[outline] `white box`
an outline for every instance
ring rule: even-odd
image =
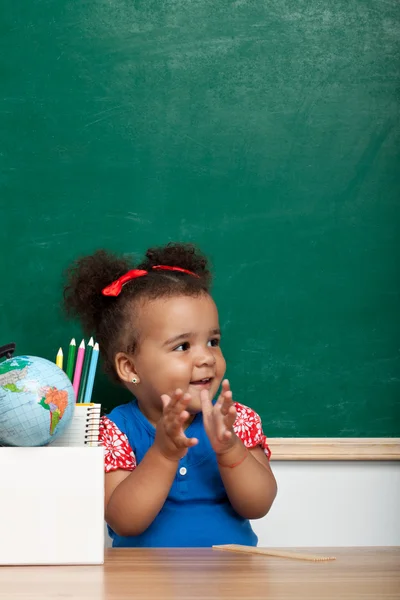
[[[16,448],[4,447],[0,449],[0,565],[77,564],[104,564],[104,449],[100,447],[20,447]]]

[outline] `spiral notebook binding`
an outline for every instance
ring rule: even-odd
[[[62,447],[71,446],[79,446],[96,447],[100,445],[98,440],[99,436],[101,405],[92,403],[90,404],[76,404],[72,421],[64,433],[49,445]]]
[[[86,420],[86,425],[85,434],[84,445],[93,447],[99,445],[98,439],[99,435],[100,417],[100,405],[93,405],[88,408],[88,416]]]

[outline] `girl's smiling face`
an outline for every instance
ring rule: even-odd
[[[135,320],[138,327],[138,344],[133,356],[129,357],[122,352],[116,356],[116,366],[122,379],[129,383],[135,376],[138,380],[138,385],[128,386],[137,398],[140,407],[150,420],[155,420],[155,416],[162,411],[161,394],[172,395],[178,387],[192,396],[187,410],[193,414],[201,411],[200,391],[204,389],[210,390],[210,398],[214,398],[225,373],[226,365],[220,346],[221,337],[217,309],[213,299],[206,292],[196,296],[180,296],[166,297],[148,301],[144,304],[136,305],[137,314]]]

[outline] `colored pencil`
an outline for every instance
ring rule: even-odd
[[[97,342],[93,348],[91,360],[88,377],[85,394],[84,399],[84,403],[90,403],[91,401],[92,394],[95,376],[98,359],[99,353],[99,346]]]
[[[82,404],[83,400],[87,382],[92,353],[93,349],[94,343],[93,337],[91,337],[88,343],[85,353],[84,361],[83,365],[81,378],[80,382],[78,398],[77,402]]]
[[[75,338],[72,338],[71,342],[70,342],[68,355],[67,364],[67,368],[66,373],[72,383],[75,363],[76,347],[76,343]]]
[[[73,387],[75,392],[76,400],[78,399],[78,395],[81,376],[85,352],[85,343],[83,339],[78,350],[73,381]]]
[[[61,347],[60,347],[56,357],[56,365],[61,369],[63,369],[63,352]]]

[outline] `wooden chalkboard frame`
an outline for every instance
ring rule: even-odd
[[[272,454],[271,460],[276,461],[391,461],[400,461],[400,438],[269,438],[268,441]]]

